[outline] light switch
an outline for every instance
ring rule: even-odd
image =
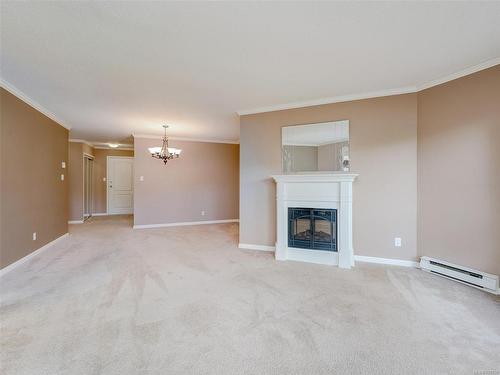
[[[33,232],[32,237],[33,241],[36,241],[37,237],[37,233],[35,232]]]
[[[103,180],[104,183],[106,181],[106,177],[103,177],[102,181]]]
[[[61,174],[61,181],[65,180],[64,179],[64,174]]]
[[[62,169],[66,168],[66,164],[63,160],[63,162],[61,162],[61,168],[64,168]]]
[[[144,181],[144,176],[140,176],[139,180],[142,181]]]

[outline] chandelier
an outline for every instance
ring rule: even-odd
[[[162,160],[166,164],[168,160],[174,159],[179,157],[182,150],[180,149],[169,147],[168,142],[168,138],[166,134],[167,128],[170,126],[166,125],[162,125],[165,131],[162,142],[162,147],[153,147],[148,149],[152,157]]]

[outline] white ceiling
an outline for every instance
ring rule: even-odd
[[[120,140],[134,133],[162,135],[161,124],[168,123],[173,136],[237,141],[239,135],[238,116],[236,112],[297,102],[335,101],[335,97],[369,96],[375,92],[404,92],[429,82],[500,56],[500,2],[343,3],[335,2],[231,2],[176,2],[27,2],[1,1],[1,76],[4,84],[21,92],[71,129],[71,137],[103,142]]]

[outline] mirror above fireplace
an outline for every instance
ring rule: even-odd
[[[349,147],[349,120],[290,126],[282,127],[282,173],[314,172],[321,171],[349,171],[350,166]]]

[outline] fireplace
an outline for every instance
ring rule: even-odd
[[[341,268],[350,269],[354,264],[354,258],[352,242],[352,184],[358,174],[342,172],[323,172],[319,173],[311,173],[276,175],[272,176],[277,183],[276,190],[276,224],[276,244],[275,259],[280,260],[286,260],[301,261],[329,265],[337,265]]]
[[[315,250],[332,251],[337,252],[337,209],[298,208],[288,207],[288,247]]]

